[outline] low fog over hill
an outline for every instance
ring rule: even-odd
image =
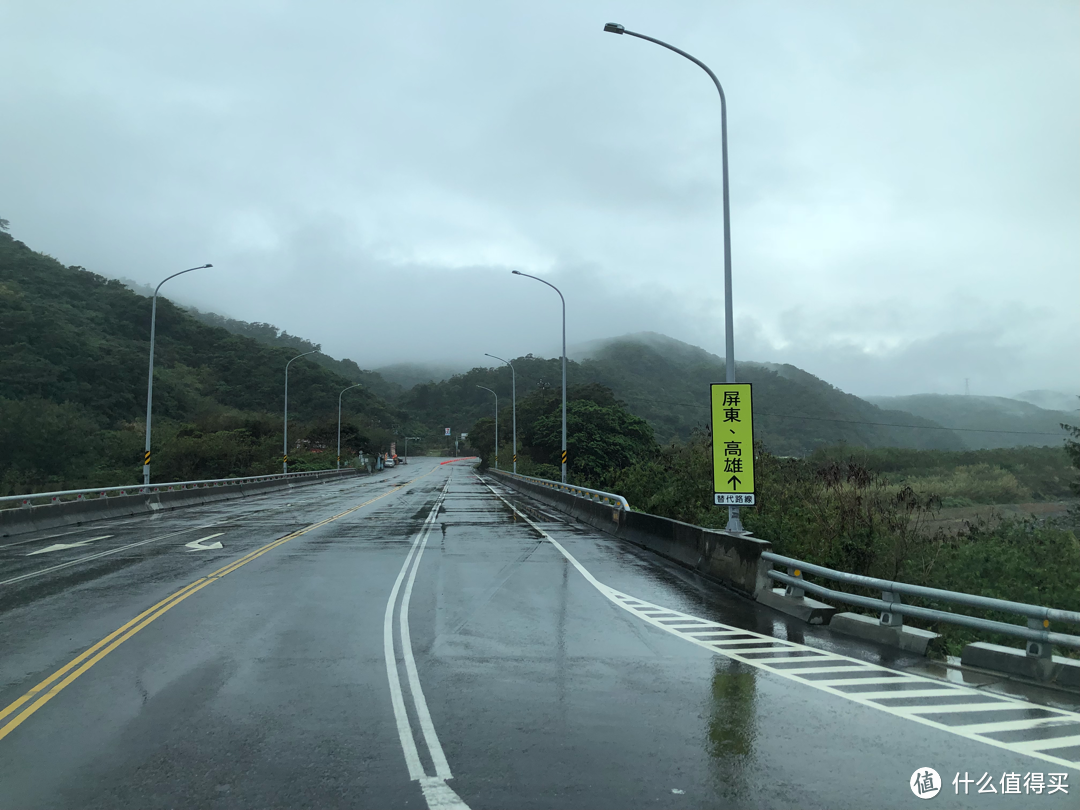
[[[867,397],[868,401],[883,407],[904,410],[957,430],[969,449],[997,448],[1031,445],[1046,446],[1059,446],[1065,436],[1060,423],[1077,423],[1077,414],[1064,411],[1048,410],[1021,400],[997,397],[927,394],[898,397]]]

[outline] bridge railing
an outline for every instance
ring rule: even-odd
[[[273,474],[216,479],[212,479],[144,485],[86,488],[0,497],[0,509],[6,506],[31,507],[36,500],[51,503],[75,502],[98,497],[121,496],[140,494],[150,494],[191,489],[240,485],[277,480],[290,480],[320,476],[329,476],[353,473],[355,469],[309,471],[283,474]]]
[[[808,593],[834,601],[881,612],[880,624],[900,629],[904,616],[945,623],[1022,638],[1029,642],[1028,655],[1047,656],[1050,644],[1080,648],[1080,636],[1049,631],[1050,621],[1080,625],[1080,612],[1070,611],[891,581],[843,572],[765,551],[760,558],[775,565],[786,567],[787,573],[769,569],[767,578],[786,586],[785,596],[799,598]],[[1016,614],[1027,618],[1027,627],[953,612],[903,604],[901,596],[915,597],[978,609]],[[843,592],[804,580],[807,573],[830,580],[881,592],[881,599]]]
[[[602,502],[627,511],[631,511],[631,507],[625,498],[620,495],[545,479],[531,476],[527,476],[499,469],[498,473],[545,487],[554,490],[563,492],[597,502]]]

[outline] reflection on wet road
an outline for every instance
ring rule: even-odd
[[[946,783],[933,804],[953,807],[1075,807],[1080,772],[1068,763],[1077,716],[1068,701],[1035,707],[990,684],[949,681],[911,658],[832,637],[826,629],[804,627],[621,542],[560,520],[546,508],[476,476],[470,466],[419,459],[384,476],[316,486],[256,499],[42,533],[0,547],[0,807],[403,807],[536,808],[717,807],[880,808],[919,805],[908,784],[915,769],[934,767]],[[1067,773],[1069,794],[1009,795],[954,791],[953,774]]]

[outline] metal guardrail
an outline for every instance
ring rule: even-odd
[[[584,498],[597,502],[607,503],[623,510],[632,511],[630,506],[626,499],[620,495],[562,483],[545,479],[523,475],[503,470],[488,469],[488,472],[493,472],[536,484]]]
[[[332,475],[347,474],[355,471],[351,468],[347,470],[325,470],[219,479],[209,479],[194,481],[164,483],[160,484],[89,488],[0,497],[0,505],[16,503],[21,507],[29,508],[34,500],[47,500],[52,503],[75,502],[85,500],[87,496],[108,497],[112,494],[124,496],[134,494],[152,494],[160,492],[239,485],[271,480],[301,478],[328,474]]]
[[[1046,607],[885,580],[842,572],[769,552],[762,552],[761,559],[788,568],[787,574],[772,570],[767,572],[768,579],[787,585],[786,595],[798,598],[805,592],[828,599],[860,607],[881,611],[880,624],[901,629],[903,616],[941,622],[1009,635],[1040,643],[1028,646],[1028,654],[1049,658],[1049,644],[1080,648],[1080,636],[1048,631],[1051,621],[1080,625],[1080,612],[1060,610]],[[902,604],[902,595],[1021,615],[1028,619],[1028,627],[945,611]],[[882,592],[882,599],[860,596],[830,589],[804,580],[803,573],[814,574],[831,580]]]

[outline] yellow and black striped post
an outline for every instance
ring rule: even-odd
[[[561,463],[564,465],[568,464],[567,463],[567,456],[568,454],[566,450],[562,451],[561,459]]]
[[[518,463],[517,462],[517,454],[514,454],[512,458],[514,464]]]
[[[149,466],[150,464],[151,454],[149,450],[144,453],[144,466]]]

